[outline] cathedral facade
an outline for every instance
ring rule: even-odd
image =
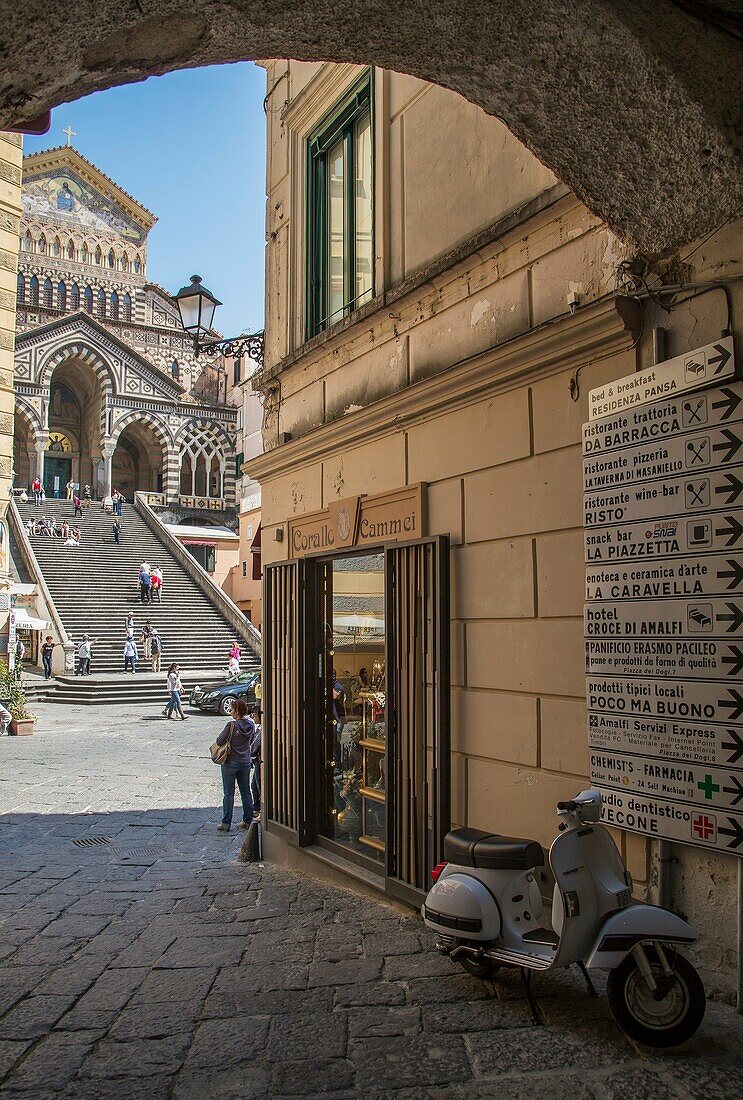
[[[147,278],[147,242],[156,217],[69,145],[23,158],[23,197],[17,291],[17,323],[14,374],[15,393],[14,486],[27,487],[38,474],[48,496],[61,495],[68,480],[90,487],[98,498],[120,489],[130,500],[137,489],[153,494],[152,503],[198,511],[224,510],[234,505],[237,410],[227,405],[227,373],[224,361],[196,357],[191,340],[183,331],[171,295]]]

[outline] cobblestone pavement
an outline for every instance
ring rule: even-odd
[[[711,1004],[699,1035],[677,1053],[653,1053],[633,1047],[612,1025],[605,1000],[589,1001],[581,982],[565,972],[539,980],[536,990],[545,1026],[534,1026],[515,975],[490,984],[474,980],[435,954],[417,916],[308,877],[234,861],[243,834],[216,835],[219,773],[204,754],[220,721],[196,716],[188,723],[166,722],[133,709],[57,707],[44,703],[34,738],[0,739],[0,1090],[4,1098],[70,1097],[78,1100],[288,1097],[542,1097],[740,1097],[743,1063],[743,1021],[726,1006]],[[109,842],[81,847],[77,842],[103,837]]]

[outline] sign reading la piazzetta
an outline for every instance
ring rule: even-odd
[[[731,380],[735,372],[732,338],[726,338],[589,393],[589,422],[583,426],[586,671],[591,782],[604,791],[604,818],[607,823],[672,841],[721,849],[743,857],[743,383]]]

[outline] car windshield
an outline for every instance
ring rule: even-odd
[[[256,673],[246,673],[240,675],[233,680],[227,682],[232,683],[248,684],[253,682],[256,677]]]

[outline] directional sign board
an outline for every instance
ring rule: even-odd
[[[589,417],[591,421],[612,416],[661,399],[672,398],[680,392],[687,392],[712,384],[716,385],[734,376],[735,367],[732,337],[726,337],[718,341],[659,364],[647,370],[615,381],[593,390],[588,394]]]
[[[696,514],[690,517],[681,516],[663,520],[639,521],[635,523],[587,530],[584,536],[586,562],[620,563],[626,567],[636,562],[640,563],[657,558],[683,558],[711,551],[733,552],[738,558],[743,548],[743,509],[733,509],[719,514]]]
[[[678,802],[664,800],[654,796],[635,794],[631,792],[607,789],[603,792],[603,819],[606,824],[643,833],[647,835],[672,841],[726,851],[738,856],[743,856],[743,816],[733,811],[713,811]]]
[[[743,383],[734,380],[733,341],[726,339],[593,391],[589,398],[591,420],[583,427],[584,545],[586,566],[585,645],[591,783],[604,792],[605,822],[667,840],[725,850],[743,857]]]

